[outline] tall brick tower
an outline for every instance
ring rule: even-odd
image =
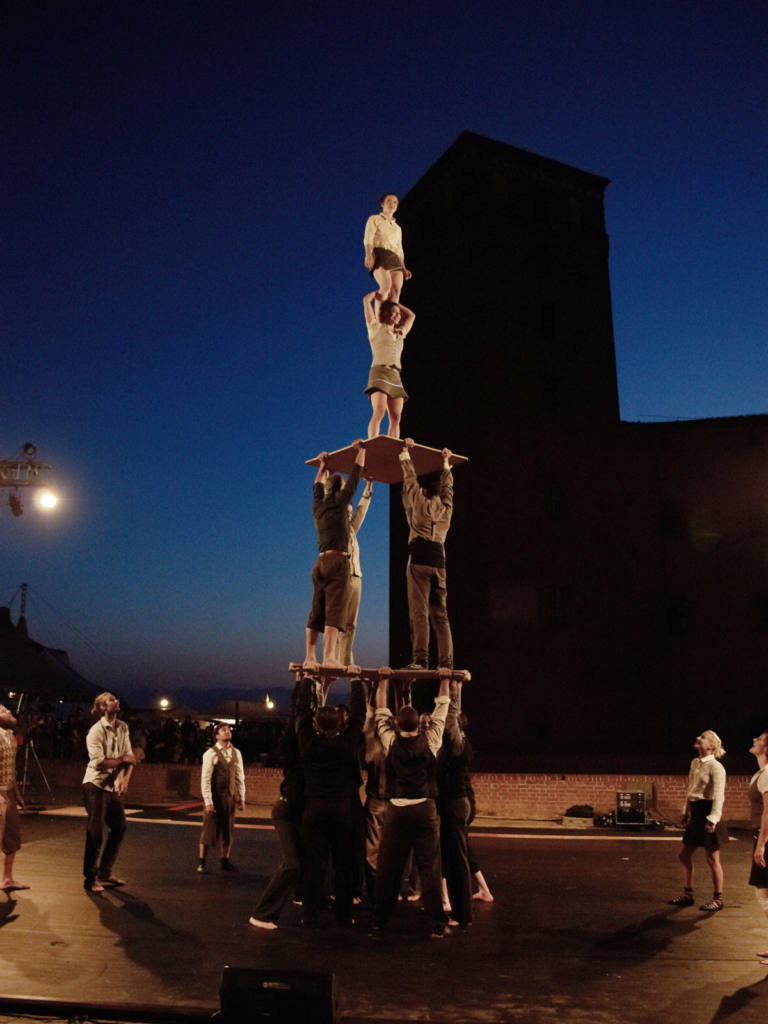
[[[600,481],[612,473],[619,419],[603,200],[606,179],[471,133],[463,133],[402,200],[399,217],[405,228],[408,263],[414,274],[403,299],[417,314],[417,324],[406,344],[403,379],[412,399],[406,404],[403,433],[423,443],[470,455],[469,466],[457,469],[454,520],[447,544],[449,605],[458,665],[471,669],[474,680],[464,702],[484,711],[473,730],[487,750],[540,750],[559,745],[574,722],[572,705],[582,706],[600,671],[590,647],[604,636],[612,613],[609,583],[589,558],[596,532],[608,549],[614,528]],[[404,581],[407,535],[398,489],[391,489],[390,655],[393,666],[409,661],[408,618]]]

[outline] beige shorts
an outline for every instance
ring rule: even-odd
[[[2,791],[2,795],[6,800],[4,812],[0,817],[0,847],[5,855],[16,853],[21,848],[20,818],[14,794],[10,794],[6,791]]]

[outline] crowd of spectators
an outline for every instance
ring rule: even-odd
[[[184,765],[200,765],[204,751],[214,744],[214,722],[193,720],[189,714],[178,720],[169,715],[128,713],[121,716],[129,725],[132,747],[143,749],[147,762]],[[94,720],[86,708],[75,708],[64,716],[46,706],[18,714],[19,732],[23,740],[31,739],[38,758],[83,761],[85,757],[85,737]],[[275,753],[285,724],[279,718],[267,721],[242,721],[232,727],[234,744],[241,752],[245,763],[275,764]]]

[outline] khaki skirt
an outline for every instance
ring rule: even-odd
[[[402,384],[400,373],[397,367],[373,364],[370,370],[368,383],[364,393],[369,394],[380,391],[392,398],[408,399],[408,395]]]
[[[395,253],[390,250],[383,248],[377,247],[373,249],[374,261],[374,265],[370,273],[372,275],[375,269],[382,268],[391,271],[404,271],[404,267],[403,260]]]

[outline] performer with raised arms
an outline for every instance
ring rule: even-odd
[[[361,439],[352,444],[356,451],[355,463],[345,484],[340,474],[330,474],[326,467],[327,452],[320,453],[320,461],[313,488],[313,515],[317,532],[319,554],[312,571],[313,599],[306,630],[306,645],[305,668],[316,668],[318,664],[316,650],[319,633],[324,631],[323,665],[327,667],[344,668],[337,656],[338,637],[345,625],[348,599],[350,525],[347,508],[357,487],[365,460],[365,450]]]
[[[378,436],[385,411],[389,417],[389,436],[399,438],[403,405],[408,396],[401,381],[401,359],[404,340],[414,324],[415,314],[404,306],[392,301],[379,302],[377,292],[370,292],[364,298],[364,312],[372,355],[372,364],[365,393],[371,395],[372,415],[368,427],[368,438]]]
[[[436,635],[439,667],[453,668],[453,643],[447,608],[446,565],[444,543],[450,527],[453,505],[453,477],[450,467],[451,451],[446,448],[442,450],[443,465],[441,471],[418,478],[410,454],[414,440],[407,437],[400,459],[404,479],[402,499],[409,528],[409,556],[406,575],[412,646],[412,661],[408,668],[427,669],[431,626]]]

